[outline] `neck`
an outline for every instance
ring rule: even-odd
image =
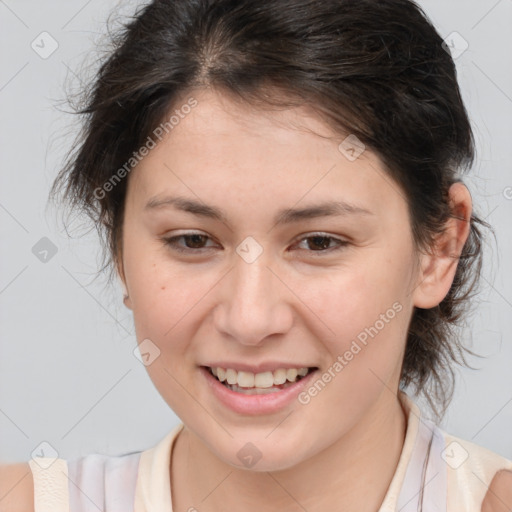
[[[173,491],[173,508],[178,512],[190,510],[193,504],[202,512],[243,509],[248,512],[260,512],[273,511],[279,508],[286,510],[302,509],[311,512],[339,509],[339,504],[343,503],[343,511],[374,512],[379,509],[396,469],[404,442],[406,426],[406,419],[398,398],[390,393],[386,393],[355,427],[327,449],[289,469],[271,472],[255,472],[234,468],[216,457],[192,432],[184,428],[175,443],[171,465],[171,487]]]

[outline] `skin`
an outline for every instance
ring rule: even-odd
[[[378,157],[367,149],[356,161],[349,161],[337,148],[347,135],[336,134],[306,106],[282,111],[266,111],[236,102],[210,88],[190,93],[199,103],[140,163],[129,177],[121,252],[117,269],[130,297],[124,303],[132,309],[138,342],[148,338],[160,349],[160,356],[146,368],[160,394],[186,426],[177,438],[170,466],[174,510],[180,512],[195,507],[202,512],[243,508],[247,511],[294,510],[337,510],[377,511],[397,466],[404,440],[406,420],[397,396],[407,329],[414,307],[429,308],[441,303],[453,280],[458,257],[469,232],[471,197],[465,185],[456,182],[450,190],[454,214],[430,254],[418,252],[414,246],[404,194],[386,173]],[[362,331],[398,302],[403,309],[305,406],[296,400],[279,412],[257,416],[234,413],[216,400],[199,371],[199,364],[227,358],[254,364],[274,360],[318,367],[323,374]],[[342,199],[370,210],[371,214],[318,218],[276,227],[272,220],[277,210]],[[157,195],[180,195],[224,209],[227,222],[204,218],[169,207],[145,212],[146,201]],[[264,250],[255,262],[248,263],[235,252],[238,245],[250,235]],[[190,231],[208,235],[202,246],[182,238],[176,243],[190,253],[178,253],[161,239]],[[263,456],[250,470],[242,465],[236,453],[248,442],[252,442]],[[334,239],[323,254],[309,237],[317,232],[349,243],[338,250]]]
[[[482,512],[510,512],[512,509],[512,471],[502,470],[495,475],[487,492],[481,508]]]
[[[200,104],[146,157],[129,179],[122,255],[116,261],[120,277],[130,294],[125,304],[133,310],[138,340],[150,338],[162,352],[147,369],[161,395],[186,424],[176,441],[170,468],[174,511],[216,511],[242,508],[247,511],[288,510],[336,510],[373,511],[379,508],[394,472],[403,443],[406,421],[397,399],[400,361],[403,355],[406,328],[413,307],[432,308],[444,298],[453,279],[458,255],[468,234],[471,201],[468,190],[459,182],[450,189],[454,216],[434,246],[433,256],[414,252],[403,195],[385,174],[377,158],[368,151],[353,163],[341,156],[336,146],[341,140],[305,108],[270,114],[234,104],[211,91],[195,91]],[[371,324],[397,299],[404,308],[327,387],[306,406],[295,401],[288,409],[272,415],[249,418],[229,412],[215,402],[197,374],[197,362],[234,353],[237,360],[260,361],[268,359],[307,362],[324,370],[347,348],[353,336]],[[346,199],[371,208],[376,218],[318,219],[277,229],[269,221],[276,209],[333,197]],[[0,512],[34,511],[34,483],[28,463],[0,465]],[[232,226],[170,210],[149,216],[142,212],[148,197],[164,192],[188,195],[225,208]],[[197,257],[179,255],[163,245],[160,236],[179,229],[200,230],[213,237],[224,250]],[[512,510],[512,472],[503,470],[494,476],[481,507],[481,512],[507,512]],[[303,237],[314,230],[351,241],[342,251],[314,260]],[[263,246],[263,256],[249,265],[236,254],[234,247],[250,234]],[[252,470],[242,467],[235,453],[250,439],[263,454]],[[286,251],[299,234],[303,251]]]

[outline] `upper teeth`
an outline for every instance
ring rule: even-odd
[[[221,382],[227,381],[229,385],[237,385],[241,387],[249,387],[268,388],[283,384],[287,381],[294,382],[298,376],[304,377],[308,372],[308,368],[304,367],[299,369],[285,369],[283,368],[272,371],[268,371],[255,374],[251,372],[242,371],[238,371],[229,368],[225,369],[220,367],[213,368],[212,366],[211,371]]]

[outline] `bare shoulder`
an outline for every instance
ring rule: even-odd
[[[481,512],[509,512],[512,508],[512,471],[506,470],[502,470],[497,472],[493,479],[483,502]]]
[[[34,486],[32,474],[30,467],[28,463],[19,463],[15,464],[0,464],[0,512],[34,512]]]

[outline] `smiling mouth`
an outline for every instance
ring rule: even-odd
[[[249,395],[275,393],[294,385],[296,383],[317,369],[316,367],[288,368],[289,369],[280,368],[273,371],[268,371],[256,374],[244,371],[237,371],[233,369],[217,367],[204,367],[211,375],[223,385],[232,391]]]

